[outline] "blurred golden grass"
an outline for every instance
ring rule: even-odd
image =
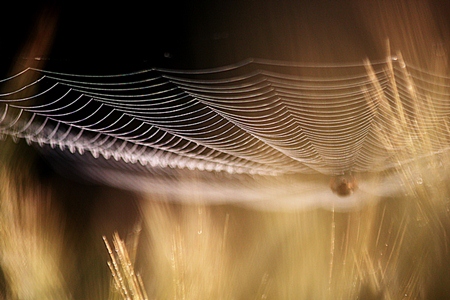
[[[85,245],[88,250],[80,263],[86,266],[74,267],[73,249],[66,243],[67,231],[64,225],[65,211],[60,211],[51,191],[38,181],[32,179],[33,175],[25,167],[32,159],[22,159],[18,162],[17,146],[8,141],[2,144],[2,153],[0,213],[0,266],[4,279],[3,297],[9,299],[70,299],[76,295],[85,299],[400,299],[438,299],[450,296],[449,213],[449,191],[446,185],[445,171],[438,167],[440,163],[448,164],[447,155],[433,156],[427,161],[433,168],[427,168],[419,161],[397,169],[409,191],[405,196],[381,199],[356,211],[338,212],[331,210],[317,210],[284,212],[254,211],[232,206],[187,205],[176,203],[171,198],[144,196],[139,203],[142,230],[138,226],[124,242],[117,233],[113,235],[113,247],[107,244],[111,262],[108,268],[106,256],[99,255],[95,245]],[[77,271],[90,267],[92,272],[91,281],[84,283],[85,292],[77,292],[73,289],[81,286],[70,284],[81,276]],[[425,137],[410,145],[412,151],[431,150],[431,141]],[[395,116],[399,130],[410,130],[402,122],[401,116]],[[90,266],[92,260],[106,257],[98,265]],[[100,224],[92,224],[92,232],[98,232]],[[110,285],[110,292],[105,294],[103,286]],[[417,183],[418,176],[424,176],[421,183]],[[403,132],[403,136],[412,136],[410,132]],[[114,276],[102,276],[111,271]]]
[[[430,299],[437,295],[448,295],[448,284],[450,280],[447,268],[449,262],[448,249],[448,211],[438,206],[428,206],[425,211],[418,198],[405,198],[388,201],[354,212],[342,213],[320,210],[286,213],[245,211],[239,208],[178,205],[155,201],[146,201],[142,207],[142,214],[145,224],[143,231],[149,236],[139,244],[138,250],[145,259],[140,265],[144,285],[151,299],[398,299]]]
[[[386,129],[380,131],[380,139],[388,148],[397,149],[394,161],[402,162],[412,159],[408,164],[398,164],[396,171],[406,191],[395,198],[381,199],[357,211],[341,212],[322,210],[283,212],[261,212],[226,206],[178,205],[169,203],[167,199],[146,199],[141,206],[141,214],[148,239],[138,247],[146,259],[143,268],[144,285],[155,299],[418,299],[437,299],[450,297],[450,280],[448,268],[450,261],[448,231],[450,227],[448,178],[445,168],[449,161],[447,154],[433,155],[424,160],[413,161],[424,153],[432,153],[447,143],[447,132],[442,132],[441,124],[427,123],[426,120],[436,120],[432,99],[418,99],[412,88],[410,96],[418,113],[412,121],[397,92],[392,106],[385,97],[369,64],[367,64],[368,75],[376,88],[377,95],[368,95],[367,100],[384,111],[390,123]],[[386,70],[391,79],[391,87],[396,90],[392,64]],[[427,132],[437,132],[443,140],[435,141]],[[392,144],[391,134],[403,137],[395,142],[402,145]],[[407,70],[403,75],[408,78]]]
[[[441,210],[437,207],[429,207],[425,210],[412,198],[385,202],[356,212],[336,213],[321,210],[286,213],[252,212],[230,207],[181,206],[147,200],[143,206],[143,216],[146,220],[143,232],[148,236],[140,241],[138,250],[142,262],[137,266],[150,299],[358,299],[399,299],[406,295],[411,299],[433,299],[433,292],[448,296],[448,210]],[[14,235],[2,233],[2,239],[8,246],[2,245],[2,270],[5,275],[11,299],[58,299],[71,298],[54,257],[59,257],[61,262],[66,263],[70,258],[58,251],[58,233],[53,237],[51,245],[46,242],[49,234],[31,237],[25,230],[39,223],[35,213],[41,211],[35,207],[32,216],[28,215],[28,225],[15,226]],[[127,258],[124,242],[115,236],[115,250],[110,252],[123,257],[119,261],[123,280],[128,281],[135,272],[132,268],[133,254]],[[25,278],[30,278],[32,285],[26,284]],[[108,298],[113,299],[119,295],[112,293]],[[131,299],[146,299],[146,297],[131,297]],[[47,216],[58,217],[46,211]],[[2,229],[6,222],[2,217]],[[54,227],[45,227],[47,231]]]
[[[31,179],[21,176],[27,173],[23,171],[19,175],[1,162],[0,170],[0,265],[5,281],[5,288],[0,294],[9,299],[69,299],[70,294],[66,293],[66,283],[60,268],[61,264],[65,261],[70,264],[70,256],[67,250],[64,250],[63,243],[64,225],[53,201],[51,192],[36,185]],[[2,144],[2,162],[6,158],[7,147]]]
[[[71,244],[66,243],[68,233],[64,225],[65,213],[59,209],[50,189],[35,179],[27,167],[33,159],[21,157],[16,152],[19,148],[9,141],[2,143],[0,202],[0,267],[4,280],[2,296],[8,299],[71,299],[76,295],[85,299],[404,299],[440,299],[450,296],[450,256],[449,249],[450,209],[445,166],[449,163],[448,154],[433,155],[424,162],[420,160],[396,167],[407,193],[396,198],[380,199],[356,211],[342,212],[322,209],[286,212],[255,211],[233,206],[187,205],[173,202],[171,198],[143,196],[139,204],[142,229],[138,228],[124,241],[115,233],[111,247],[107,237],[103,237],[110,260],[88,267],[92,260],[101,258],[95,245],[85,245],[92,250],[85,252],[80,268],[92,270],[91,281],[84,283],[84,292],[74,291],[81,286],[70,283],[79,279]],[[397,151],[396,161],[401,162],[435,150],[436,141],[416,129],[426,127],[427,131],[434,130],[445,136],[439,127],[421,121],[434,117],[433,103],[417,101],[416,105],[427,105],[417,117],[418,127],[413,127],[405,114],[391,112],[379,86],[377,95],[365,95],[375,105],[385,105],[392,131],[380,133],[380,142],[391,143],[389,136],[394,131],[402,137],[407,151]],[[395,103],[396,111],[404,112],[403,104],[397,96]],[[377,88],[377,82],[368,64],[368,74]],[[101,225],[92,224],[92,231],[97,233]],[[103,287],[109,285],[110,289],[106,294]],[[447,141],[443,139],[437,145],[444,145]],[[393,149],[399,145],[389,144]]]
[[[95,242],[84,239],[83,251],[72,246],[80,241],[67,242],[71,237],[65,220],[70,213],[57,205],[66,200],[56,198],[51,190],[36,180],[29,171],[32,158],[15,154],[19,148],[8,140],[0,144],[0,298],[13,299],[278,299],[450,299],[450,204],[450,193],[445,169],[450,161],[446,153],[429,159],[430,169],[419,162],[397,169],[408,191],[407,195],[391,198],[381,199],[356,211],[344,212],[321,210],[283,212],[255,211],[233,206],[186,205],[173,203],[171,198],[143,196],[139,204],[142,229],[132,233],[125,241],[114,233],[112,246],[100,250]],[[429,61],[432,50],[428,45],[439,38],[427,5],[420,2],[382,5],[365,10],[370,16],[363,16],[372,35],[377,34],[375,44],[389,35],[394,41],[394,49],[408,50],[407,59],[420,66],[430,66],[443,74],[447,73],[447,61]],[[435,119],[432,100],[428,98],[417,102],[417,110],[430,115],[418,115],[419,132],[415,131],[403,114],[389,113],[393,128],[405,139],[409,153],[399,152],[397,161],[415,157],[425,150],[433,150],[431,137],[427,132],[443,127],[421,122],[427,117]],[[46,30],[39,30],[38,37],[24,53],[30,57],[44,56],[51,41],[40,43],[42,35],[49,37]],[[93,220],[89,226],[70,229],[75,230],[93,229],[80,234],[98,234],[98,242],[102,241],[101,222],[112,221],[107,217]],[[368,74],[377,90],[378,101],[386,101],[369,65]],[[392,142],[387,133],[379,135],[385,146]],[[376,95],[366,95],[368,102],[375,104]],[[402,104],[397,96],[395,106],[402,112]],[[404,21],[407,15],[418,22]],[[86,269],[91,275],[83,281],[79,277],[86,277]],[[111,287],[105,293],[104,285]]]
[[[66,243],[68,233],[64,225],[65,213],[59,209],[50,189],[34,179],[28,168],[33,158],[15,153],[20,148],[8,141],[2,143],[0,201],[0,267],[4,280],[2,296],[8,299],[70,299],[76,295],[85,299],[393,299],[438,299],[450,296],[450,259],[449,246],[450,212],[447,167],[449,160],[447,154],[432,155],[424,162],[420,160],[396,167],[407,193],[396,198],[380,199],[356,211],[344,212],[318,209],[314,210],[285,212],[254,211],[232,206],[187,205],[173,202],[171,198],[143,196],[139,204],[142,229],[137,228],[125,242],[115,233],[111,247],[107,237],[103,237],[110,261],[91,266],[94,281],[84,282],[84,292],[77,292],[71,282],[79,280],[71,244]],[[367,95],[367,101],[383,108],[391,123],[389,132],[380,130],[380,141],[393,149],[400,146],[391,143],[390,135],[394,132],[405,139],[395,141],[406,145],[405,151],[397,151],[396,161],[401,162],[435,150],[436,141],[417,129],[436,130],[443,138],[447,135],[436,125],[423,122],[436,114],[431,99],[427,102],[414,101],[421,114],[417,116],[418,127],[413,126],[399,97],[395,98],[396,114],[391,110],[368,63],[368,74],[377,90],[377,95]],[[94,244],[79,263],[86,265],[80,269],[87,269],[92,260],[102,258]],[[92,232],[98,232],[99,224],[92,224]],[[103,287],[110,285],[110,292],[105,294]],[[437,144],[444,145],[448,142],[444,139]],[[109,271],[111,276],[102,276]]]
[[[135,273],[133,263],[134,259],[130,257],[129,253],[126,247],[126,243],[122,240],[117,232],[113,236],[114,251],[111,247],[110,244],[105,236],[103,238],[104,242],[109,254],[111,261],[108,261],[108,266],[111,272],[113,280],[113,286],[123,299],[148,299],[142,280],[141,276]],[[116,294],[112,293],[110,299],[114,298]]]

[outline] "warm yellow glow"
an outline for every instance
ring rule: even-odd
[[[394,155],[392,169],[374,174],[367,182],[364,177],[358,184],[367,189],[396,180],[393,184],[403,186],[394,198],[371,194],[362,205],[354,205],[352,210],[340,210],[329,202],[325,209],[315,206],[296,208],[278,204],[294,202],[286,193],[276,191],[278,184],[288,186],[291,182],[275,179],[262,183],[260,187],[276,190],[267,203],[244,206],[222,203],[214,205],[194,190],[211,187],[191,178],[180,178],[180,186],[187,191],[184,197],[169,192],[156,194],[121,194],[118,190],[80,185],[64,178],[44,180],[33,172],[34,152],[21,144],[13,144],[10,139],[0,142],[0,299],[301,299],[444,299],[450,296],[450,207],[448,135],[450,131],[447,116],[443,115],[431,94],[439,94],[437,81],[429,85],[435,89],[423,97],[419,97],[416,85],[404,60],[435,74],[436,81],[448,79],[447,53],[441,47],[438,56],[429,47],[431,40],[439,44],[439,35],[426,4],[404,5],[375,6],[372,18],[365,17],[372,9],[363,10],[362,15],[373,40],[383,48],[387,56],[404,66],[401,78],[407,88],[409,103],[402,102],[390,59],[384,70],[395,101],[388,100],[368,59],[365,66],[371,86],[361,89],[369,110],[382,112],[385,128],[376,128],[377,141]],[[32,53],[42,53],[37,43],[28,47]],[[47,45],[52,38],[48,36],[42,42]],[[225,191],[234,192],[232,185]],[[396,15],[411,16],[411,20]],[[61,182],[68,187],[61,190]]]

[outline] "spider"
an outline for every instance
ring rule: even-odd
[[[357,181],[355,177],[353,175],[349,174],[345,174],[343,175],[335,176],[331,178],[330,183],[330,187],[333,192],[339,196],[344,197],[351,195],[358,187]]]

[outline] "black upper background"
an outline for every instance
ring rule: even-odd
[[[373,37],[373,29],[368,29],[367,23],[375,23],[380,20],[376,15],[390,10],[381,0],[368,2],[345,0],[340,1],[330,0],[263,1],[239,0],[220,1],[204,0],[184,1],[148,1],[137,4],[125,1],[112,1],[101,3],[90,1],[34,1],[30,4],[19,1],[9,3],[0,10],[0,60],[1,74],[5,74],[12,69],[27,65],[26,60],[34,57],[23,57],[22,50],[35,33],[38,21],[45,23],[46,18],[57,20],[50,53],[45,54],[45,68],[61,70],[68,72],[115,73],[125,71],[155,67],[172,68],[210,68],[237,62],[252,57],[292,61],[337,62],[361,60],[366,57],[378,59],[384,55],[385,46]],[[430,2],[435,15],[447,21],[450,4],[446,0]]]
[[[317,0],[313,1],[220,1],[195,0],[191,1],[152,1],[136,5],[122,1],[113,1],[103,5],[78,1],[67,1],[62,3],[44,2],[25,4],[18,1],[1,10],[0,15],[1,44],[0,48],[2,75],[18,64],[27,65],[26,60],[34,58],[21,56],[21,50],[31,39],[38,19],[55,18],[57,24],[50,53],[45,54],[45,67],[70,72],[116,72],[153,67],[184,68],[209,68],[233,63],[251,57],[301,61],[345,61],[360,60],[367,56],[377,57],[376,48],[364,26],[360,24],[360,16],[351,1]]]

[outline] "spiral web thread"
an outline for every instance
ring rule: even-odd
[[[215,69],[194,71],[153,69],[126,74],[102,76],[68,74],[30,68],[1,81],[2,91],[0,98],[0,134],[40,145],[48,145],[75,153],[91,152],[92,156],[141,165],[150,170],[155,167],[182,169],[192,169],[238,173],[272,175],[297,173],[334,175],[346,172],[362,172],[386,170],[400,163],[399,157],[405,158],[430,155],[446,151],[449,145],[448,121],[450,110],[450,78],[405,64],[402,57],[390,57],[385,61],[335,65],[309,65],[252,59],[235,65]]]

